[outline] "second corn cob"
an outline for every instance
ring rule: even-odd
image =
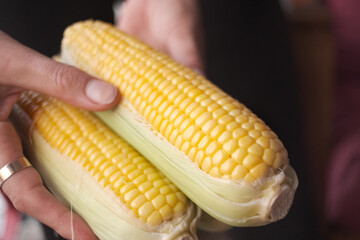
[[[27,151],[31,157],[32,163],[40,173],[44,181],[51,191],[81,215],[99,238],[108,240],[126,239],[130,240],[139,239],[159,240],[164,239],[196,239],[195,231],[198,213],[194,206],[170,181],[142,156],[122,139],[115,134],[99,120],[88,112],[77,109],[54,99],[29,91],[22,95],[12,114],[12,118],[23,136],[23,140]]]
[[[147,157],[191,199],[210,215],[228,224],[236,226],[252,226],[266,224],[283,218],[290,208],[297,185],[297,176],[288,163],[287,151],[276,135],[259,118],[243,105],[225,93],[201,76],[174,61],[167,56],[153,49],[132,37],[128,36],[109,24],[90,20],[72,25],[65,32],[62,44],[62,61],[80,68],[119,87],[124,100],[116,109],[98,114],[104,121]]]

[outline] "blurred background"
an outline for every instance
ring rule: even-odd
[[[223,233],[199,233],[200,239],[215,239],[220,240],[247,239],[330,239],[334,240],[347,239],[360,239],[360,142],[359,120],[360,84],[360,13],[360,0],[283,0],[279,1],[269,0],[228,1],[200,0],[206,45],[206,76],[231,95],[241,101],[267,123],[278,135],[288,150],[290,161],[298,175],[300,184],[292,207],[287,217],[281,221],[263,227],[249,228],[235,228]],[[49,56],[58,53],[63,29],[68,25],[76,21],[89,18],[113,21],[110,1],[47,1],[37,0],[29,2],[27,6],[18,6],[16,1],[0,0],[0,28],[21,42]],[[27,216],[22,216],[7,207],[7,203],[3,199],[0,203],[0,238],[12,229],[15,233],[15,238],[1,238],[7,240],[41,240],[46,238],[42,235],[40,224]],[[99,5],[104,6],[104,11],[100,12]],[[13,15],[11,9],[18,14]],[[82,8],[86,5],[86,11]],[[39,13],[43,18],[39,19]]]

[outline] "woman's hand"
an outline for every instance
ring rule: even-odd
[[[198,2],[197,0],[128,0],[123,3],[119,9],[115,10],[117,14],[116,24],[121,30],[139,38],[153,47],[166,53],[179,62],[199,72],[204,72],[203,55],[203,37]]]
[[[54,61],[22,45],[0,31],[0,154],[0,168],[22,156],[23,152],[20,140],[14,128],[7,118],[23,90],[30,89],[55,97],[73,105],[91,110],[105,110],[115,105],[119,97],[118,89],[107,83],[93,77],[75,68]],[[32,216],[55,230],[63,237],[68,239],[72,237],[71,230],[71,212],[45,188],[39,175],[35,169],[30,167],[19,171],[10,176],[1,186],[2,191],[9,199],[17,210]],[[87,224],[78,216],[74,213],[73,220],[75,239],[97,239]]]

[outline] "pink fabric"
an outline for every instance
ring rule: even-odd
[[[360,0],[329,0],[329,4],[333,19],[333,23],[335,38],[337,49],[337,68],[338,72],[335,88],[334,129],[334,143],[331,154],[328,171],[328,183],[326,195],[326,213],[328,223],[336,227],[354,232],[360,232]]]

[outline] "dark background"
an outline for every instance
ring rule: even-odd
[[[277,1],[271,0],[226,1],[202,0],[201,4],[206,42],[206,75],[212,81],[248,107],[267,123],[278,135],[288,150],[290,161],[298,175],[300,184],[296,194],[294,203],[287,217],[281,221],[263,227],[249,228],[235,228],[225,233],[217,234],[200,232],[200,239],[232,240],[237,239],[282,239],[286,240],[307,239],[322,239],[316,228],[316,217],[311,195],[312,191],[305,165],[303,158],[302,145],[302,130],[296,77],[292,58],[287,25],[284,20],[283,14]],[[46,55],[51,56],[58,53],[63,30],[73,22],[90,18],[113,22],[112,7],[112,1],[108,0],[97,1],[91,0],[36,0],[32,1],[0,0],[0,29],[7,33],[22,43],[41,52]]]

